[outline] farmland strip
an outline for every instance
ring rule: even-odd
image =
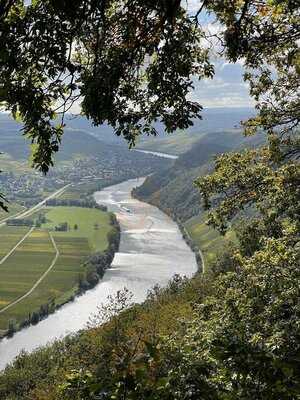
[[[17,304],[21,301],[28,297],[28,296],[32,294],[32,293],[43,280],[52,269],[56,263],[57,260],[60,254],[54,239],[51,233],[52,232],[49,232],[49,236],[50,238],[56,253],[54,258],[50,266],[44,273],[36,282],[28,292],[16,300],[6,306],[2,309],[0,310],[0,314],[2,313],[13,306]]]
[[[32,232],[35,228],[36,227],[32,227],[24,236],[6,255],[0,261],[0,265],[4,263],[8,258],[19,246]]]

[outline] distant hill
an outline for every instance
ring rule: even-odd
[[[165,133],[163,125],[159,123],[155,125],[158,132],[158,137],[153,137],[141,136],[137,144],[137,148],[141,149],[164,152],[172,154],[181,154],[192,148],[193,145],[203,136],[207,133],[212,133],[228,131],[237,132],[240,128],[240,121],[247,119],[254,114],[254,110],[250,108],[213,108],[203,110],[203,120],[194,120],[194,125],[185,131],[180,131],[170,134]],[[0,113],[0,151],[7,152],[17,159],[23,159],[27,158],[29,151],[28,147],[30,143],[24,146],[24,137],[22,137],[22,125],[18,123],[8,114]],[[118,145],[124,147],[128,147],[125,139],[119,137],[115,135],[112,128],[105,124],[98,126],[94,126],[91,121],[82,116],[74,116],[67,114],[65,119],[67,128],[66,131],[78,131],[82,133],[86,133],[99,139],[102,143]]]
[[[241,133],[241,122],[246,120],[255,114],[255,110],[251,108],[212,108],[203,110],[202,114],[203,120],[194,120],[194,125],[184,131],[180,131],[167,135],[164,131],[162,125],[157,124],[157,128],[159,133],[158,137],[141,137],[137,147],[146,150],[159,151],[179,155],[191,149],[197,141],[208,133],[215,134],[220,132],[223,133],[227,132],[230,134]]]
[[[60,150],[56,156],[56,160],[61,161],[70,160],[78,156],[100,156],[110,150],[111,150],[112,145],[121,148],[117,143],[111,143],[108,141],[103,141],[91,135],[88,131],[70,128],[66,128],[65,133],[63,136]],[[8,114],[0,114],[0,152],[9,154],[11,158],[18,161],[28,159],[30,152],[30,141],[22,136],[21,124],[16,123]],[[123,151],[128,151],[125,147]],[[121,145],[120,140],[119,143]]]
[[[213,169],[213,158],[217,155],[226,152],[245,147],[255,147],[261,144],[264,140],[263,136],[247,137],[242,136],[239,131],[226,131],[220,132],[209,133],[202,135],[189,151],[179,156],[174,165],[147,178],[144,184],[135,191],[136,196],[159,207],[174,218],[177,218],[183,222],[199,214],[201,210],[199,193],[193,184],[194,180],[199,176],[207,174]]]

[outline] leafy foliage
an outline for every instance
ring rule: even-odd
[[[131,145],[135,143],[135,137],[141,132],[157,134],[152,123],[160,119],[169,132],[190,126],[192,118],[199,116],[201,105],[187,99],[187,95],[192,88],[191,76],[212,77],[213,68],[208,59],[208,51],[200,46],[201,33],[177,2],[171,1],[93,1],[89,0],[73,3],[53,1],[35,1],[27,6],[20,0],[16,2],[9,2],[0,13],[0,27],[2,46],[0,56],[1,81],[0,86],[0,99],[4,107],[11,110],[15,118],[20,118],[24,124],[24,133],[36,144],[33,157],[33,165],[45,172],[52,164],[52,154],[58,150],[64,126],[64,114],[76,100],[81,99],[83,113],[97,125],[106,121],[115,128],[116,133],[125,137]],[[53,125],[56,116],[61,116],[57,125]]]
[[[260,150],[248,150],[242,153],[238,153],[226,154],[217,159],[216,164],[215,172],[210,176],[198,179],[198,185],[204,197],[206,207],[210,205],[209,197],[217,193],[212,202],[219,205],[215,212],[210,214],[209,222],[222,231],[226,230],[226,222],[237,214],[239,210],[254,204],[257,208],[263,218],[263,224],[270,229],[269,235],[278,236],[279,232],[276,235],[276,230],[281,229],[281,233],[288,222],[295,224],[299,229],[299,179],[300,177],[299,164],[291,162],[283,163],[276,167],[272,159],[270,149],[265,148]]]
[[[244,79],[250,83],[250,93],[258,103],[257,107],[259,111],[259,115],[246,123],[247,132],[251,134],[263,127],[271,135],[280,127],[282,136],[288,135],[294,127],[299,124],[299,93],[300,73],[299,66],[300,10],[298,1],[291,0],[275,0],[259,1],[245,0],[243,1],[207,1],[207,7],[216,13],[218,19],[225,27],[223,35],[227,57],[234,62],[242,58],[247,69]],[[289,144],[291,139],[287,137],[285,142]]]

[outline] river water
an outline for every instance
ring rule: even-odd
[[[149,154],[164,158],[171,159],[175,160],[179,158],[178,157],[177,155],[173,155],[165,153],[162,153],[154,151],[144,150],[138,149],[134,149],[134,151],[141,152],[147,154]]]
[[[5,339],[0,342],[0,369],[2,369],[18,355],[22,349],[29,352],[56,339],[77,331],[85,327],[90,316],[96,312],[99,305],[107,303],[107,296],[112,295],[125,287],[133,293],[135,302],[142,302],[145,298],[149,289],[158,284],[162,286],[167,284],[168,280],[175,274],[184,275],[190,277],[196,272],[197,267],[194,255],[183,239],[177,225],[166,215],[155,207],[132,198],[131,193],[132,189],[142,184],[144,178],[124,182],[120,184],[108,187],[94,195],[97,202],[108,206],[109,210],[115,212],[121,227],[121,239],[119,252],[115,255],[111,269],[107,270],[101,282],[93,289],[78,297],[72,302],[67,304],[46,319],[17,333],[11,339]]]

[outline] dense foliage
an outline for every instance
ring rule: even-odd
[[[139,133],[156,134],[155,121],[161,121],[168,132],[191,125],[193,118],[200,117],[201,105],[190,100],[188,95],[193,89],[193,77],[201,78],[213,77],[213,66],[209,59],[209,49],[205,39],[209,40],[201,23],[202,12],[212,13],[224,29],[219,35],[225,53],[229,60],[235,62],[241,58],[248,70],[244,77],[250,84],[250,92],[258,102],[259,115],[246,123],[249,133],[263,127],[271,134],[280,125],[283,136],[299,122],[299,27],[299,8],[296,0],[230,1],[202,1],[196,15],[189,15],[179,0],[145,1],[86,0],[70,3],[51,0],[31,2],[4,0],[0,8],[0,34],[2,46],[0,54],[0,103],[2,108],[11,111],[15,117],[23,122],[24,133],[34,143],[32,161],[34,166],[46,173],[53,162],[53,153],[58,151],[65,124],[64,116],[75,102],[80,102],[83,113],[97,125],[107,122],[132,145]],[[288,136],[285,140],[288,154],[293,153],[292,143],[299,147],[299,140]]]
[[[277,0],[251,1],[205,1],[200,3],[196,16],[187,14],[179,0],[149,1],[99,1],[87,0],[70,3],[51,0],[30,2],[5,0],[0,6],[0,30],[2,46],[0,56],[1,80],[0,84],[1,104],[24,122],[24,132],[36,144],[33,156],[33,164],[45,172],[52,163],[52,153],[58,150],[64,125],[64,113],[80,98],[84,114],[96,124],[107,122],[113,126],[118,135],[123,135],[132,145],[138,133],[156,134],[153,122],[161,120],[168,132],[188,127],[194,117],[199,117],[200,105],[188,99],[188,94],[193,87],[192,77],[205,78],[213,76],[213,67],[209,60],[209,52],[204,40],[206,34],[199,20],[202,12],[213,12],[224,29],[220,35],[227,57],[232,61],[243,59],[248,71],[245,77],[250,83],[251,93],[257,100],[261,100],[259,116],[250,122],[251,130],[263,125],[272,133],[274,126],[282,126],[284,130],[299,123],[298,95],[296,90],[299,85],[299,9],[298,1]],[[55,122],[56,115],[62,117]]]
[[[192,118],[199,116],[201,105],[187,99],[187,94],[192,87],[191,76],[196,75],[203,78],[212,76],[213,69],[208,60],[208,51],[200,46],[201,33],[180,6],[180,2],[166,1],[117,1],[111,0],[99,1],[89,0],[72,2],[44,1],[32,1],[26,7],[23,1],[5,1],[0,10],[0,28],[2,47],[0,57],[1,85],[1,103],[24,122],[24,131],[36,145],[33,156],[33,164],[45,172],[52,163],[52,153],[58,150],[64,125],[64,114],[76,100],[81,100],[83,113],[97,125],[106,121],[114,127],[117,134],[123,135],[131,145],[140,131],[155,135],[154,121],[160,118],[168,131],[189,127]],[[57,115],[61,117],[56,124],[52,123]]]

